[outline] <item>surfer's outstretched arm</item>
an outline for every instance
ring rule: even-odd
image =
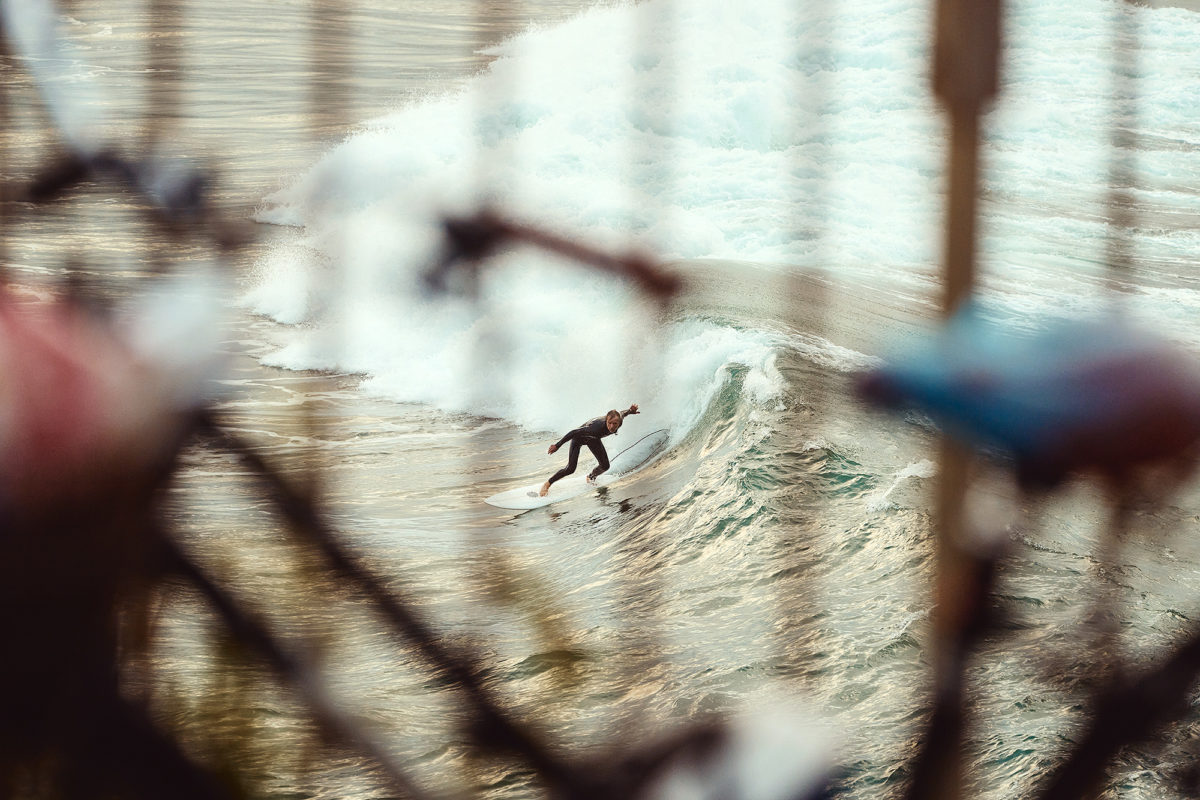
[[[627,416],[637,414],[639,413],[638,404],[634,403],[625,411],[621,412],[622,419]]]
[[[575,440],[578,437],[585,432],[586,425],[572,430],[567,433],[557,442],[549,447],[548,454],[553,454],[566,442]]]

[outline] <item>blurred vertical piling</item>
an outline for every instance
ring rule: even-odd
[[[336,0],[311,0],[308,6],[307,60],[308,64],[308,132],[315,142],[323,141],[330,131],[339,130],[348,122],[350,103],[348,75],[352,66],[352,44],[348,25],[355,3]],[[333,245],[336,268],[329,272],[321,271],[312,278],[322,284],[317,293],[336,299],[337,303],[346,303],[349,267],[346,263],[346,242],[340,236]],[[322,376],[312,391],[305,394],[301,407],[304,426],[312,442],[322,441],[326,424],[321,406],[325,403],[319,396],[321,387],[336,380],[333,376]],[[300,465],[309,490],[315,495],[325,490],[324,482],[327,478],[310,455],[308,462]],[[341,357],[346,336],[337,324],[328,327],[323,345],[337,358]],[[328,180],[335,182],[341,178],[335,175]]]
[[[183,57],[180,6],[180,0],[151,0],[149,10],[153,34],[148,44],[147,67],[149,78],[149,98],[144,125],[144,152],[156,155],[172,133],[181,113],[181,74]]]
[[[808,248],[784,280],[783,302],[788,306],[780,314],[796,332],[824,339],[828,333],[828,252],[829,163],[825,150],[830,143],[826,107],[831,95],[829,70],[823,67],[829,61],[834,33],[831,18],[836,7],[820,0],[807,0],[796,4],[798,39],[794,42],[791,125],[798,140],[809,142],[807,147],[793,146],[786,194],[794,211],[790,219],[792,240],[802,242]],[[779,576],[776,640],[786,673],[805,676],[813,667],[817,653],[811,622],[817,613],[819,588],[812,575],[812,542],[821,526],[817,518],[788,509],[792,522],[779,530],[776,560]],[[825,370],[814,370],[804,385],[803,404],[805,419],[814,440],[820,441],[819,424],[826,420],[831,388]],[[808,491],[810,487],[800,486],[795,491]]]
[[[1138,109],[1138,80],[1140,71],[1138,14],[1131,3],[1123,2],[1113,9],[1112,84],[1111,94],[1108,195],[1105,202],[1108,219],[1108,234],[1106,240],[1106,262],[1108,286],[1114,300],[1131,278],[1132,246],[1131,233],[1136,223],[1136,208],[1133,193],[1136,188],[1136,158]]]
[[[9,227],[11,222],[8,197],[10,193],[6,180],[0,183],[0,291],[7,285],[9,277]],[[11,157],[10,153],[12,130],[9,105],[10,100],[8,85],[4,82],[0,82],[0,176],[9,175]],[[0,64],[6,67],[10,58],[7,36],[0,29]]]
[[[997,91],[1001,32],[1001,0],[939,0],[935,13],[933,87],[946,112],[950,138],[944,218],[942,311],[948,318],[971,296],[976,273],[977,203],[979,192],[980,118]],[[964,646],[975,573],[966,557],[965,499],[971,462],[964,447],[945,437],[941,443],[935,511],[934,662],[934,709],[925,746],[915,768],[909,797],[954,800],[962,796],[963,770],[962,740],[967,725],[964,678]]]
[[[308,60],[310,69],[309,88],[309,117],[313,128],[322,132],[331,130],[348,119],[350,106],[349,83],[351,41],[349,23],[354,6],[350,3],[337,0],[311,0],[310,11]]]
[[[161,158],[181,116],[181,74],[183,61],[180,0],[151,0],[149,10],[153,34],[148,42],[147,65],[149,78],[147,91],[149,95],[143,125],[143,152],[151,158]],[[163,271],[169,254],[162,248],[152,248],[149,256],[155,271]],[[166,233],[178,241],[181,232],[175,226],[167,226]]]

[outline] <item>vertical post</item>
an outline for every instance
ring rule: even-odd
[[[9,86],[0,84],[0,175],[10,175],[10,145],[16,134],[12,129],[13,122],[9,113]],[[10,216],[10,204],[1,199],[8,195],[7,181],[0,181],[0,294],[8,282],[10,269],[9,260],[9,230],[12,223]],[[9,54],[5,32],[0,29],[0,57],[7,61]]]
[[[309,0],[307,40],[307,130],[310,146],[319,145],[341,130],[349,116],[352,84],[348,77],[352,67],[350,22],[357,3],[341,0]],[[327,422],[319,407],[327,403],[319,395],[336,381],[328,376],[311,383],[307,382],[298,413],[300,424],[313,441],[320,441]],[[343,255],[345,243],[339,231],[329,245],[331,255],[340,268],[327,275],[316,277],[316,290],[330,298],[331,304],[344,306],[348,301],[348,268]],[[330,473],[322,468],[322,461],[315,449],[307,448],[300,457],[299,469],[310,497],[318,498],[329,488],[324,484]],[[345,334],[339,323],[335,323],[323,333],[323,346],[337,359],[344,353]],[[341,177],[335,175],[325,180],[336,183]]]
[[[1137,93],[1140,70],[1139,35],[1139,18],[1130,1],[1115,9],[1112,48],[1112,105],[1110,113],[1110,158],[1107,201],[1108,229],[1106,240],[1107,284],[1114,302],[1119,299],[1119,293],[1131,278],[1133,250],[1130,234],[1137,222],[1137,213],[1133,193],[1137,186],[1136,162],[1139,106]]]
[[[329,0],[312,0],[310,7],[308,54],[310,72],[309,99],[309,123],[316,138],[320,139],[338,131],[348,120],[350,103],[348,75],[350,38],[348,30],[353,4]]]
[[[827,284],[830,161],[820,156],[830,140],[826,109],[831,92],[829,70],[810,68],[828,61],[836,34],[832,20],[837,11],[825,0],[804,0],[793,5],[801,33],[791,57],[802,68],[795,70],[791,91],[792,127],[817,146],[817,157],[812,157],[809,147],[792,149],[792,175],[786,190],[794,212],[790,234],[794,240],[813,243],[784,280],[785,318],[794,329],[828,339],[829,298]],[[779,623],[776,627],[778,657],[786,673],[811,683],[813,666],[817,661],[816,626],[811,622],[822,587],[812,566],[813,554],[803,541],[817,531],[820,523],[809,514],[796,515],[780,532],[774,568],[782,578],[777,589]],[[811,421],[807,423],[811,438],[820,439],[819,420],[827,419],[832,390],[825,370],[817,370],[805,383],[807,404],[812,408]],[[799,177],[812,170],[816,175],[807,187]]]
[[[1001,0],[939,0],[936,13],[933,89],[948,112],[951,131],[951,146],[948,166],[949,176],[944,248],[945,290],[942,307],[946,314],[952,313],[971,290],[974,276],[976,199],[978,191],[979,116],[998,89],[998,62],[1000,47]]]
[[[152,35],[147,43],[147,62],[148,78],[142,135],[143,151],[148,158],[156,160],[166,155],[173,137],[179,136],[177,128],[182,117],[181,107],[182,97],[183,33],[181,0],[150,0],[148,7]],[[153,271],[160,274],[166,272],[170,264],[178,258],[178,247],[152,247],[149,259]],[[175,224],[169,224],[162,230],[174,246],[180,243],[182,232]],[[77,262],[86,263],[86,256],[81,255]]]
[[[146,153],[156,155],[164,142],[170,139],[181,115],[182,65],[183,57],[181,39],[182,32],[180,3],[176,0],[151,0],[149,10],[153,35],[148,45],[147,67],[150,74],[144,136]]]
[[[939,0],[936,10],[933,90],[947,111],[950,134],[943,250],[944,289],[941,308],[945,317],[953,314],[971,294],[975,280],[977,199],[979,190],[979,118],[998,88],[998,61],[1000,49],[1001,0]],[[962,617],[972,575],[963,553],[965,531],[965,499],[970,463],[965,449],[950,440],[943,440],[940,452],[936,507],[936,558],[934,636],[935,715],[941,723],[938,752],[932,754],[923,776],[925,797],[955,800],[962,794],[962,737],[967,724],[963,678]]]

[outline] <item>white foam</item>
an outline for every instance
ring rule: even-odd
[[[829,203],[845,220],[831,223],[830,233],[865,266],[881,262],[925,263],[935,252],[924,237],[907,236],[908,226],[878,227],[879,219],[934,215],[937,122],[930,101],[922,99],[924,16],[918,11],[889,15],[889,23],[909,26],[898,38],[881,37],[856,22],[846,25],[835,58],[843,62],[829,90],[830,141],[816,141],[799,119],[797,92],[821,66],[803,46],[806,31],[828,22],[801,16],[781,0],[747,12],[712,0],[681,5],[657,2],[595,9],[558,28],[536,30],[496,48],[497,61],[461,93],[429,100],[377,119],[329,153],[296,183],[267,199],[259,220],[330,227],[381,204],[398,213],[464,204],[482,187],[524,215],[620,245],[638,235],[666,257],[790,261],[807,246],[795,219],[797,201],[809,198],[828,162]]]
[[[661,342],[630,290],[610,278],[584,274],[576,268],[516,253],[500,260],[487,279],[479,306],[461,297],[427,298],[414,293],[355,291],[352,287],[316,321],[284,332],[287,344],[266,359],[267,363],[291,369],[332,369],[366,374],[363,390],[399,401],[428,403],[443,409],[499,417],[536,430],[564,431],[591,417],[636,402],[643,407],[639,427],[667,427],[683,432],[696,421],[729,375],[730,364],[748,368],[745,381],[751,402],[771,403],[782,390],[782,380],[773,363],[779,340],[764,333],[742,332],[695,320],[667,327]],[[296,284],[308,284],[284,272],[275,278],[278,291],[255,290],[267,298],[312,296]],[[295,321],[294,309],[288,309],[288,320]]]
[[[259,314],[288,325],[301,323],[308,319],[319,299],[315,294],[321,260],[319,255],[313,251],[297,246],[279,245],[269,250],[258,262],[252,288],[243,294],[241,301],[244,306]]]
[[[910,464],[894,474],[892,484],[885,490],[867,497],[867,510],[872,513],[877,513],[894,508],[895,504],[890,499],[891,494],[902,484],[912,478],[925,479],[932,478],[936,473],[936,466],[932,461],[926,459]]]

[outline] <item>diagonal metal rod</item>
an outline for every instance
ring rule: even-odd
[[[239,641],[247,642],[265,656],[272,667],[295,687],[307,703],[317,722],[340,740],[377,763],[392,784],[412,800],[427,800],[431,797],[419,788],[394,762],[381,745],[372,739],[339,708],[327,694],[315,668],[303,659],[292,654],[261,623],[242,610],[236,601],[178,548],[177,544],[167,535],[159,536],[169,569],[197,588]]]
[[[503,216],[486,207],[469,217],[449,217],[443,220],[448,245],[447,252],[425,275],[426,284],[433,290],[444,290],[449,270],[465,261],[475,268],[501,249],[519,244],[526,244],[628,280],[661,303],[665,303],[681,291],[684,284],[679,276],[666,270],[652,258],[639,252],[616,254],[543,229],[537,226]]]
[[[551,753],[544,742],[530,728],[511,717],[484,684],[478,669],[466,654],[451,652],[413,609],[413,604],[386,587],[358,558],[341,546],[332,530],[325,524],[310,498],[296,491],[249,445],[208,418],[201,422],[201,431],[224,449],[239,456],[267,486],[293,530],[321,553],[335,572],[359,586],[390,623],[414,645],[430,665],[446,671],[450,680],[466,694],[478,715],[478,734],[482,741],[518,753],[550,783],[580,797],[590,796],[587,783],[579,772]]]
[[[1200,632],[1194,632],[1165,659],[1136,678],[1114,686],[1098,698],[1090,725],[1077,740],[1078,744],[1056,771],[1040,796],[1040,800],[1076,800],[1095,796],[1114,758],[1121,749],[1145,740],[1169,723],[1190,714],[1190,703],[1200,671]]]

